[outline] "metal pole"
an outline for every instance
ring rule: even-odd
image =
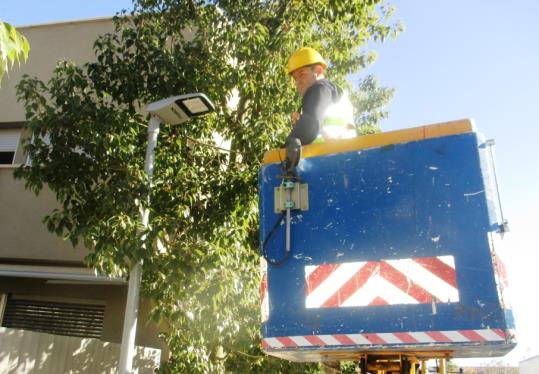
[[[132,268],[130,272],[128,287],[128,291],[124,321],[119,366],[119,374],[130,374],[132,371],[132,367],[135,350],[135,342],[138,314],[140,289],[142,270],[142,262],[138,261]],[[153,167],[155,155],[155,151],[161,120],[153,115],[150,119],[148,130],[148,141],[145,158],[145,171],[148,177],[149,190],[151,187],[151,181],[153,174]],[[148,227],[149,211],[147,206],[141,213],[141,219],[142,225],[146,228]]]
[[[500,190],[498,181],[497,177],[496,168],[493,149],[495,143],[494,139],[489,139],[485,142],[488,147],[494,179],[497,197],[501,223],[500,226],[500,230],[502,234],[509,231],[508,223],[505,219],[503,213],[500,194]]]
[[[294,208],[294,204],[292,200],[292,190],[295,184],[289,180],[284,180],[284,186],[286,189],[287,195],[287,199],[285,203],[286,212],[285,247],[285,258],[288,257],[291,250],[291,235],[290,231],[291,227],[291,209]]]
[[[291,235],[290,235],[291,213],[291,207],[287,205],[286,214],[286,221],[285,242],[285,251],[287,255],[290,251]],[[289,187],[287,190],[287,203],[290,204],[291,200],[291,190]]]

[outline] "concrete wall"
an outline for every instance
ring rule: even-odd
[[[94,339],[87,339],[47,334],[0,327],[0,373],[41,373],[46,374],[69,373],[117,373],[120,348],[118,344],[104,342]],[[137,347],[134,363],[134,368],[138,370],[138,374],[148,374],[153,373],[155,368],[159,366],[160,356],[160,351],[156,349]]]
[[[0,228],[1,247],[0,259],[10,259],[61,262],[77,262],[81,263],[88,251],[81,246],[73,248],[70,242],[64,240],[48,231],[45,225],[42,221],[45,215],[49,214],[57,205],[54,194],[46,188],[36,197],[34,193],[25,189],[23,180],[14,180],[13,175],[14,167],[3,165],[0,169],[0,215],[3,219]]]
[[[529,358],[526,360],[520,362],[519,365],[519,374],[538,374],[539,372],[539,356],[536,356]]]
[[[79,64],[95,60],[93,49],[93,44],[98,36],[113,31],[112,19],[108,18],[99,19],[48,24],[23,27],[18,27],[18,31],[27,37],[31,48],[27,62],[13,67],[8,77],[4,77],[0,91],[0,123],[25,121],[25,114],[22,104],[17,102],[15,86],[20,80],[23,74],[37,77],[46,82],[51,76],[57,61],[63,59],[75,62]]]

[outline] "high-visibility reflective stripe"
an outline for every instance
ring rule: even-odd
[[[357,136],[355,130],[349,126],[353,126],[353,107],[346,93],[344,93],[339,100],[328,107],[323,118],[319,134],[313,143],[323,143],[328,140],[347,139]]]
[[[348,125],[348,121],[346,119],[342,118],[341,118],[328,117],[324,118],[323,126],[344,126]]]

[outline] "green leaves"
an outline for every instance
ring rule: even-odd
[[[13,26],[8,23],[0,21],[0,85],[4,74],[7,72],[9,67],[12,67],[15,62],[19,63],[21,59],[27,60],[30,47],[29,43],[25,36],[19,33]]]
[[[395,90],[379,86],[378,81],[371,75],[367,75],[359,84],[357,90],[353,91],[350,97],[352,103],[354,107],[354,120],[356,127],[359,131],[359,135],[377,132],[380,131],[378,125],[382,119],[388,118],[389,114],[385,109],[394,94]]]
[[[44,218],[49,230],[74,242],[81,240],[92,250],[86,261],[104,273],[126,276],[131,264],[143,259],[143,292],[153,303],[153,318],[170,327],[162,336],[169,345],[173,358],[161,371],[198,373],[231,372],[285,373],[318,371],[318,365],[293,364],[263,355],[259,347],[259,284],[257,171],[264,151],[281,146],[289,130],[289,116],[300,104],[284,66],[291,52],[304,45],[315,46],[330,62],[330,78],[344,84],[347,76],[368,64],[372,55],[363,50],[369,40],[385,37],[398,27],[385,22],[388,11],[377,7],[377,3],[360,0],[318,1],[222,1],[135,0],[135,12],[128,18],[115,18],[116,33],[101,36],[94,44],[96,61],[79,66],[60,61],[47,84],[26,76],[18,86],[18,97],[26,107],[27,125],[34,135],[25,148],[33,163],[15,172],[36,193],[46,184],[56,195],[61,208]],[[216,105],[216,113],[178,126],[161,125],[151,189],[143,167],[148,118],[142,114],[145,104],[164,97],[191,92],[205,92]],[[359,92],[368,92],[356,102],[361,111],[377,112],[390,96],[378,95],[378,86],[362,85]],[[149,229],[143,229],[138,214],[144,207],[150,209]],[[230,142],[230,152],[217,148],[216,134]],[[378,115],[360,123],[377,122]],[[235,95],[236,105],[227,105]]]

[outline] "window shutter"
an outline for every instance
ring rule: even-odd
[[[21,130],[17,129],[0,129],[0,152],[15,152],[17,148],[19,142]]]
[[[96,338],[101,338],[103,325],[104,313],[104,305],[84,304],[53,302],[38,300],[15,299],[8,297],[2,322],[2,327],[14,328],[59,335]]]

